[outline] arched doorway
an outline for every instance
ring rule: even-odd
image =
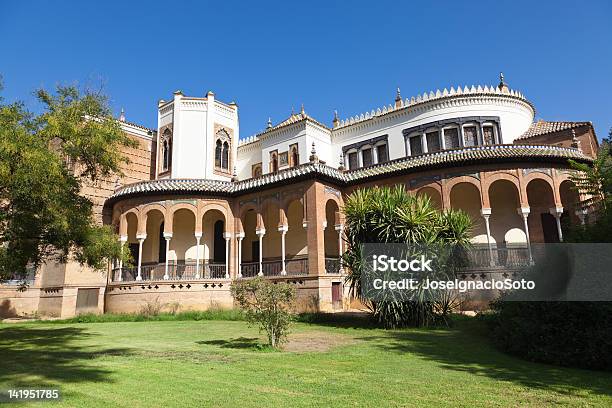
[[[286,269],[287,275],[300,275],[307,274],[308,266],[307,232],[305,226],[304,208],[301,200],[297,199],[292,201],[288,204],[286,213],[287,217],[288,229],[286,237]],[[307,226],[307,228],[318,228],[314,225],[312,226]]]
[[[524,247],[527,243],[527,237],[524,228],[524,223],[521,215],[519,215],[519,210],[521,206],[518,189],[514,183],[508,180],[502,179],[493,182],[489,187],[489,199],[491,207],[490,227],[492,243],[496,243],[498,247],[514,246],[518,245]]]
[[[224,236],[226,223],[225,216],[222,212],[217,209],[207,209],[202,216],[202,250],[197,252],[202,256],[202,261],[198,263],[204,266],[201,269],[205,278],[222,278],[226,276],[226,256],[227,250],[226,245],[226,241]]]
[[[257,212],[253,209],[248,209],[243,215],[241,219],[244,237],[241,241],[241,248],[238,249],[241,251],[241,276],[246,277],[252,277],[257,275],[259,270],[259,239],[256,234],[257,222]]]
[[[337,229],[336,231],[336,225],[339,224],[339,208],[335,200],[329,199],[326,204],[325,210],[326,212],[326,222],[324,232],[325,267],[326,273],[331,274],[338,274],[340,271],[340,240],[341,238]]]
[[[530,210],[529,221],[530,237],[532,242],[541,243],[552,243],[560,241],[557,225],[557,221],[551,211],[555,209],[555,204],[552,186],[547,181],[540,178],[535,178],[528,183],[527,188],[527,194]]]
[[[580,200],[579,195],[574,183],[569,180],[565,180],[560,184],[559,189],[560,198],[563,208],[563,213],[561,221],[564,226],[576,225],[581,222],[577,214],[580,210],[579,206]]]
[[[480,191],[474,184],[467,182],[461,182],[454,185],[450,192],[450,203],[452,208],[461,210],[469,216],[473,224],[472,235],[472,242],[476,244],[487,244],[487,236],[486,229],[482,221],[481,208],[481,196]]]

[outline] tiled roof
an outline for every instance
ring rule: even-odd
[[[552,133],[569,129],[576,128],[584,126],[591,126],[591,122],[571,122],[539,121],[532,124],[525,133],[517,138],[517,140],[526,139],[537,136]]]
[[[240,141],[239,146],[249,144],[259,140],[267,134],[278,129],[297,123],[303,121],[309,121],[314,123],[321,127],[330,130],[327,126],[321,123],[303,111],[296,113],[292,113],[288,118],[274,126],[270,127],[259,133],[255,135],[246,138]]]
[[[459,164],[472,164],[480,162],[520,160],[526,161],[539,160],[564,161],[568,159],[583,161],[593,160],[576,149],[559,147],[550,145],[494,145],[492,146],[480,146],[429,153],[413,157],[404,158],[364,168],[343,172],[321,163],[308,163],[275,173],[235,182],[200,179],[170,179],[141,182],[124,186],[115,192],[107,201],[107,205],[120,199],[144,194],[169,193],[195,193],[231,196],[255,190],[264,186],[285,183],[290,180],[295,181],[300,179],[318,177],[334,182],[339,185],[356,184],[372,178],[387,177],[399,174],[438,167],[452,167]]]

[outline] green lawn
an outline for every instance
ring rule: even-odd
[[[131,407],[212,406],[216,407],[389,406],[545,406],[559,404],[586,406],[612,406],[612,373],[568,369],[527,362],[507,356],[493,349],[484,336],[481,322],[463,320],[454,329],[389,331],[355,327],[337,327],[300,323],[293,330],[292,351],[274,352],[258,347],[262,339],[257,330],[240,321],[171,321],[71,324],[0,324],[0,390],[15,387],[59,387],[64,398],[58,405],[73,407],[97,407],[120,406]],[[328,344],[335,345],[324,351]]]

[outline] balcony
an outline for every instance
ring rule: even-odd
[[[291,258],[285,260],[285,266],[286,274],[283,276],[282,269],[282,260],[277,258],[263,258],[261,266],[262,272],[264,277],[287,276],[304,276],[308,275],[308,260],[307,256],[300,256]],[[259,262],[242,262],[241,269],[241,273],[243,278],[257,277],[259,273]]]
[[[166,268],[166,263],[143,263],[141,266],[141,281],[178,280],[215,279],[226,279],[226,270],[225,263],[220,263],[209,260],[202,260],[199,266],[199,272],[195,261],[172,261],[168,263],[168,274],[167,279],[164,279]],[[112,272],[112,282],[131,282],[137,280],[138,272],[138,267],[115,268]]]
[[[528,246],[505,246],[493,247],[490,252],[487,245],[476,245],[467,252],[467,265],[462,269],[467,270],[471,270],[505,268],[514,269],[529,266],[532,262]]]
[[[341,266],[340,258],[329,257],[325,257],[325,269],[327,274],[340,274],[340,270]]]

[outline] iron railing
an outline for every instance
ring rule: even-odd
[[[226,279],[226,270],[225,263],[218,263],[208,260],[202,260],[199,265],[199,269],[196,261],[168,261],[168,280],[184,280],[207,279]],[[166,273],[166,263],[146,263],[141,265],[141,275],[142,281],[152,281],[163,280]],[[124,267],[120,269],[116,267],[112,272],[112,279],[114,282],[121,281],[129,282],[137,280],[138,272],[138,267]]]
[[[304,255],[299,257],[293,257],[285,260],[285,268],[287,276],[304,276],[308,274],[308,259]],[[262,270],[263,276],[268,277],[282,276],[282,259],[273,258],[262,259]],[[260,269],[258,260],[254,262],[242,262],[241,269],[242,278],[248,278],[258,276]]]
[[[490,252],[487,245],[477,245],[467,250],[467,262],[464,269],[484,269],[492,267],[498,267],[517,268],[531,265],[529,249],[527,246],[503,246],[493,247]]]
[[[327,257],[325,259],[325,269],[327,274],[339,274],[340,272],[340,268],[341,264],[339,258]]]
[[[301,256],[297,257],[294,257],[286,260],[285,264],[285,268],[288,276],[303,276],[308,275],[308,260],[307,256]]]

